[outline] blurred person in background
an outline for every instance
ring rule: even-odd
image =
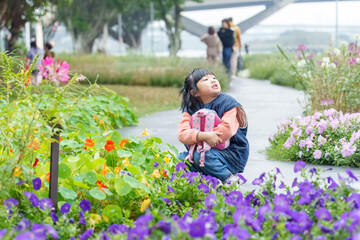
[[[30,66],[34,59],[37,54],[41,55],[38,58],[33,71],[32,72],[32,84],[36,86],[38,86],[41,82],[41,76],[38,74],[40,65],[44,55],[44,51],[37,46],[35,37],[31,39],[30,49],[27,54],[27,68]]]
[[[201,37],[201,41],[205,43],[207,46],[207,60],[211,63],[215,65],[217,65],[218,61],[218,56],[220,52],[222,44],[218,36],[215,31],[214,27],[210,26],[208,29],[208,33]]]
[[[222,22],[222,26],[218,32],[218,35],[222,43],[223,47],[223,63],[227,70],[229,74],[230,76],[231,74],[231,66],[230,61],[233,53],[234,37],[234,31],[230,29],[230,25],[228,19],[223,19]]]
[[[55,44],[54,42],[46,42],[44,46],[44,49],[45,53],[43,58],[46,59],[44,58],[49,57],[54,58],[55,57],[55,53],[52,51],[51,50]]]
[[[240,56],[241,46],[242,48],[241,39],[241,31],[239,27],[233,23],[233,21],[232,17],[228,18],[231,30],[235,31],[234,32],[234,39],[235,41],[233,45],[233,54],[232,54],[230,63],[231,67],[231,77],[233,80],[236,76],[236,75],[238,68],[238,59]]]

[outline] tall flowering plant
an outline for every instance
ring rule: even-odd
[[[68,83],[70,79],[70,77],[68,74],[69,70],[69,66],[66,61],[62,62],[59,61],[59,59],[56,61],[50,57],[46,57],[46,58],[42,60],[42,64],[40,68],[39,74],[45,79],[47,79],[52,82],[57,84],[62,83]]]
[[[344,43],[338,48],[330,48],[325,56],[317,57],[307,51],[306,46],[302,44],[298,46],[298,52],[295,56],[294,60],[290,59],[278,45],[278,47],[283,56],[285,57],[290,65],[291,72],[300,83],[307,97],[307,111],[314,112],[323,110],[331,107],[344,112],[355,112],[360,110],[360,50],[358,44],[360,36],[356,35],[355,42],[348,44]]]

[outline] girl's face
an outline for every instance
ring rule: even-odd
[[[228,27],[229,29],[229,26],[227,22],[223,21],[222,23],[222,27],[227,29]]]
[[[216,98],[221,92],[221,88],[220,84],[214,75],[210,74],[206,75],[199,80],[196,85],[198,90],[195,96],[200,97],[200,98],[204,104],[206,104],[210,102]]]

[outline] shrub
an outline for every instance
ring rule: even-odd
[[[307,97],[307,110],[311,113],[325,109],[329,105],[334,108],[346,112],[358,112],[360,109],[360,68],[358,67],[360,60],[360,51],[357,42],[360,36],[356,36],[356,41],[348,46],[342,44],[340,49],[334,48],[329,50],[327,56],[317,60],[311,53],[306,53],[306,45],[299,45],[298,50],[299,52],[296,56],[296,62],[290,59],[278,45],[278,47],[283,55],[287,60],[290,66],[291,73],[299,82]]]

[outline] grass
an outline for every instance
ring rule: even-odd
[[[152,113],[162,111],[174,109],[179,108],[181,100],[178,96],[179,88],[167,87],[160,87],[138,86],[118,85],[114,85],[102,84],[101,86],[108,88],[120,95],[126,97],[130,99],[129,105],[134,111],[138,117],[142,117]]]

